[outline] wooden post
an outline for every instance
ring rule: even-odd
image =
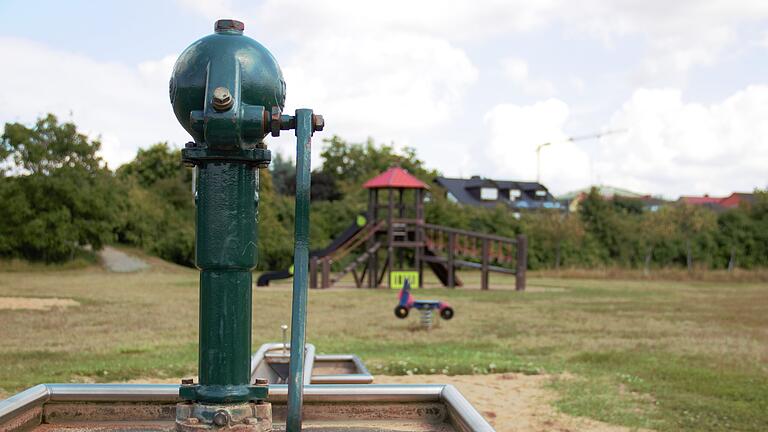
[[[516,283],[515,287],[517,291],[524,291],[526,284],[527,255],[527,239],[525,235],[518,235],[516,245],[517,258],[516,263]]]
[[[330,286],[330,260],[327,256],[323,259],[322,268],[322,288],[329,288]]]
[[[366,220],[367,226],[373,226],[376,222],[376,214],[377,198],[376,189],[369,189],[368,210]],[[368,272],[368,288],[373,288],[375,284],[375,265],[374,261],[377,257],[373,253],[369,256],[367,265],[369,270],[374,270]],[[367,247],[369,251],[375,243],[376,234],[375,233],[367,240]],[[374,276],[371,275],[372,272]]]
[[[309,268],[310,284],[310,288],[312,288],[316,289],[317,287],[317,264],[318,258],[316,257],[311,257],[310,260]]]
[[[391,187],[388,191],[388,202],[387,229],[388,227],[387,236],[387,240],[388,262],[386,270],[388,274],[387,280],[387,287],[391,290],[391,278],[389,277],[389,273],[391,273],[394,263],[394,249],[393,245],[394,241],[393,222],[394,210],[394,203],[393,190]]]
[[[417,222],[416,228],[415,239],[418,244],[415,253],[415,263],[418,274],[418,282],[419,288],[423,288],[423,263],[422,259],[424,252],[424,246],[425,238],[423,225],[424,223],[422,209],[422,189],[414,189],[415,203],[415,214]]]
[[[481,290],[488,290],[489,288],[489,251],[489,243],[488,239],[484,238],[482,240],[482,262],[481,285]]]
[[[456,245],[456,234],[453,232],[449,232],[448,237],[449,237],[448,244],[448,260],[447,265],[448,273],[447,277],[448,283],[448,288],[455,288],[454,271],[454,252]]]

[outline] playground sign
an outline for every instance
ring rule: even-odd
[[[410,281],[413,288],[417,288],[420,286],[419,281],[419,275],[418,271],[390,271],[390,285],[392,289],[398,289],[398,290],[403,288],[406,280]]]

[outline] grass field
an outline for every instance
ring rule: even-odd
[[[420,296],[449,300],[456,309],[456,317],[430,332],[418,330],[417,316],[398,321],[392,314],[396,295],[386,290],[336,289],[310,292],[308,339],[322,352],[359,354],[374,374],[473,374],[510,371],[554,374],[553,386],[560,396],[556,406],[564,412],[617,424],[661,430],[768,430],[768,283],[730,283],[593,280],[541,278],[530,280],[528,292],[431,289]],[[192,376],[196,369],[197,317],[197,272],[165,265],[137,274],[111,274],[97,267],[51,270],[18,268],[0,273],[0,296],[74,298],[80,306],[45,311],[0,309],[0,392],[11,393],[40,382],[108,382],[139,378]],[[254,345],[280,340],[280,324],[289,322],[290,296],[286,283],[265,289],[257,289],[254,296]],[[492,276],[492,286],[513,286],[513,280]],[[477,274],[462,274],[468,285],[477,285]]]

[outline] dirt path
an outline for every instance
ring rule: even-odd
[[[102,262],[107,269],[113,272],[121,272],[119,273],[134,272],[144,270],[150,268],[150,265],[137,257],[131,256],[121,251],[109,246],[105,246],[99,253]]]
[[[572,432],[582,431],[603,432],[627,432],[633,429],[608,424],[584,418],[572,417],[557,411],[551,406],[556,396],[554,392],[545,387],[552,376],[542,375],[529,376],[521,374],[507,373],[508,374],[451,376],[439,375],[386,376],[375,376],[375,384],[453,384],[498,432],[537,432],[541,431]]]

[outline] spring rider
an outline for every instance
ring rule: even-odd
[[[395,316],[401,319],[405,319],[409,314],[410,309],[415,308],[421,313],[421,324],[423,328],[428,329],[432,328],[433,318],[433,311],[437,310],[442,318],[449,321],[454,315],[454,309],[446,302],[438,300],[415,300],[411,292],[410,284],[410,280],[406,278],[404,282],[403,287],[399,293],[399,299],[398,304],[394,310]]]
[[[193,43],[177,59],[170,82],[170,98],[176,118],[193,139],[182,151],[182,162],[197,169],[196,206],[196,265],[200,270],[199,383],[183,382],[179,394],[183,402],[176,407],[176,430],[193,431],[228,429],[259,432],[272,430],[271,405],[267,402],[268,384],[260,380],[250,383],[251,328],[252,324],[252,271],[256,264],[259,193],[259,168],[267,168],[271,157],[263,139],[268,135],[279,136],[281,130],[295,130],[297,140],[296,247],[291,336],[291,347],[304,347],[308,255],[310,138],[313,132],[323,130],[323,118],[306,109],[298,109],[294,116],[283,114],[286,86],[279,66],[268,50],[254,40],[243,35],[244,24],[234,20],[218,20],[215,25],[215,33]],[[290,363],[288,431],[298,431],[301,427],[301,416],[304,349],[292,349]]]

